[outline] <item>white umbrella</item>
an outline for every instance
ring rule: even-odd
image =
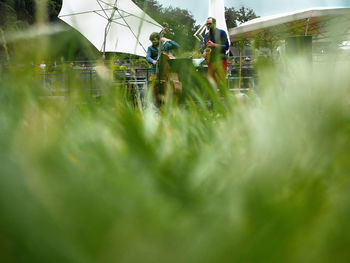
[[[117,52],[133,54],[141,56],[146,56],[147,48],[150,44],[149,37],[152,32],[159,32],[163,29],[158,23],[149,16],[130,0],[63,0],[63,5],[58,17],[65,22],[80,32],[84,36],[101,52]]]

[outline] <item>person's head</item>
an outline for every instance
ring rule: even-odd
[[[151,34],[149,38],[149,39],[152,43],[153,46],[157,46],[159,43],[159,38],[160,40],[159,33],[155,32]]]
[[[207,29],[210,30],[215,29],[216,25],[216,19],[212,17],[208,17],[206,23]]]

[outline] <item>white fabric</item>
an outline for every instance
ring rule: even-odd
[[[208,17],[212,17],[216,19],[216,27],[225,31],[227,35],[227,37],[229,37],[225,16],[224,0],[209,0],[209,2]],[[207,31],[206,26],[206,20],[205,20],[201,27],[198,29],[194,35],[199,41],[203,41],[203,37],[202,35],[204,31]]]
[[[154,32],[160,32],[162,28],[159,24],[144,12],[135,4],[130,0],[63,0],[63,5],[58,17],[65,22],[77,30],[83,35],[101,52],[117,52],[133,54],[146,57],[147,48],[151,43],[149,39],[150,34]],[[104,40],[106,36],[106,43],[104,49]],[[111,22],[109,24],[109,18]]]
[[[343,41],[340,45],[340,49],[345,50],[350,50],[350,41]]]
[[[296,11],[285,13],[269,16],[254,19],[242,24],[235,28],[229,30],[230,37],[234,37],[238,35],[278,25],[291,22],[314,17],[319,17],[329,15],[338,15],[349,14],[350,8],[336,7],[320,7],[318,8],[314,8]]]
[[[224,0],[209,0],[209,8],[208,17],[214,17],[216,20],[216,27],[225,31],[227,35],[227,37],[229,36],[228,32],[227,27],[225,16]]]

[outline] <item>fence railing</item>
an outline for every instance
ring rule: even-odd
[[[43,70],[39,73],[46,93],[49,96],[68,96],[71,91],[71,84],[74,79],[78,77],[80,86],[80,90],[94,97],[102,96],[104,91],[101,85],[99,76],[94,67],[90,66],[83,67],[69,67],[65,69],[59,68],[50,72]],[[147,68],[124,68],[113,70],[113,76],[112,83],[115,87],[126,88],[132,92],[144,93],[148,86],[151,73],[151,69]],[[255,76],[253,67],[249,64],[244,64],[241,69],[236,65],[230,65],[227,73],[227,87],[231,90],[246,90],[255,86]],[[202,71],[205,77],[206,68],[197,69],[197,71]]]
[[[63,70],[60,70],[49,72],[44,71],[40,72],[40,76],[44,90],[48,95],[57,96],[67,96],[71,91],[71,84],[74,78],[78,78],[81,91],[84,91],[94,96],[100,96],[103,92],[100,83],[100,79],[95,69],[87,67],[88,68],[72,68],[67,71]],[[137,68],[132,70],[122,69],[113,71],[112,85],[119,87],[125,86],[126,87],[147,87],[151,73],[151,69]]]

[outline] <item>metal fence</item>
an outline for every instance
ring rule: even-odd
[[[45,92],[48,96],[69,96],[72,90],[72,83],[77,80],[78,80],[80,91],[87,93],[95,97],[103,95],[103,88],[101,85],[101,81],[95,69],[87,67],[89,68],[73,68],[66,70],[59,69],[51,72],[47,72],[43,70],[40,74],[42,85]],[[151,71],[150,69],[135,68],[137,69],[121,69],[113,71],[113,77],[111,85],[118,87],[124,87],[130,89],[136,89],[141,91],[147,87]]]
[[[72,67],[68,65],[65,65],[66,68],[62,67],[49,72],[42,70],[40,76],[45,93],[49,96],[69,96],[72,90],[72,83],[77,80],[78,80],[80,91],[90,95],[93,97],[100,97],[104,94],[104,89],[100,79],[94,67],[90,66],[78,67]],[[147,89],[151,73],[151,69],[138,67],[130,68],[123,67],[123,68],[114,70],[111,85],[117,88],[124,88],[128,95],[134,97],[142,97]],[[256,79],[253,67],[249,64],[243,64],[241,69],[236,65],[230,65],[227,73],[227,88],[233,91],[245,91],[255,87]],[[197,69],[197,71],[202,71],[203,76],[207,75],[203,73],[206,68]]]

